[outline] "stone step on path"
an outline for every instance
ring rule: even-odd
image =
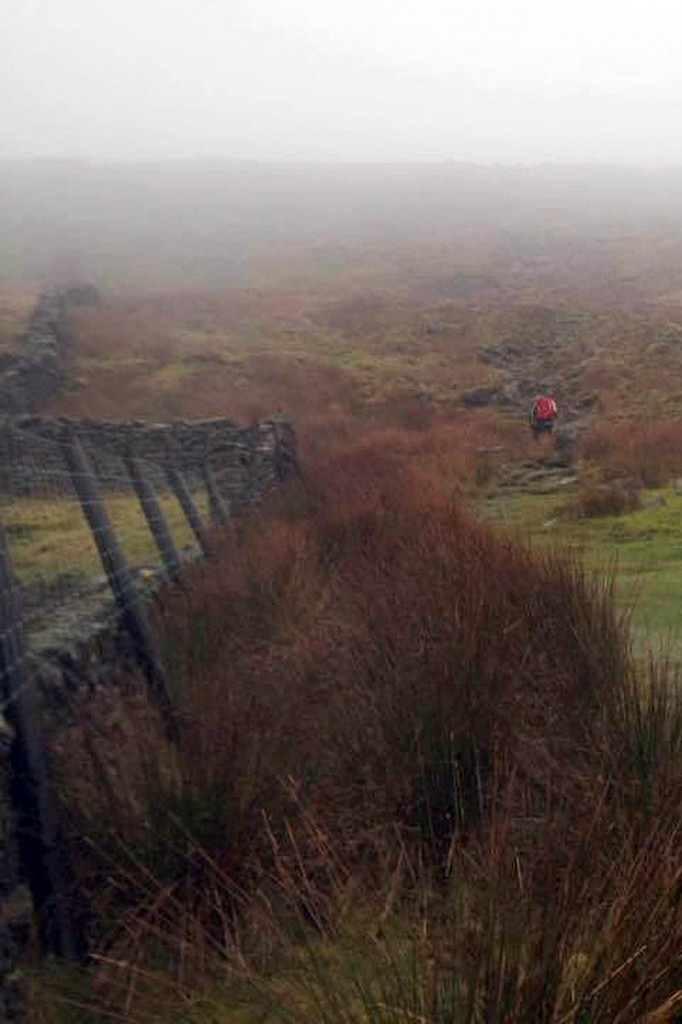
[[[571,468],[564,465],[558,465],[538,459],[529,459],[522,462],[509,465],[504,469],[501,477],[496,480],[494,489],[498,492],[522,492],[535,494],[544,494],[558,492],[578,483],[578,478]]]

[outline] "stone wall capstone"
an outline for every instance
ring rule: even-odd
[[[276,486],[299,473],[295,432],[291,425],[279,416],[244,428],[228,419],[214,419],[166,424],[122,423],[92,420],[44,420],[37,417],[18,417],[0,424],[0,489],[6,493],[22,493],[30,489],[32,476],[21,472],[22,459],[38,465],[43,480],[64,473],[64,461],[60,442],[66,432],[77,435],[105,489],[121,479],[121,460],[130,453],[147,463],[152,471],[172,462],[192,483],[200,481],[204,467],[210,467],[218,479],[223,494],[234,511],[259,501]],[[31,445],[31,438],[48,444]]]

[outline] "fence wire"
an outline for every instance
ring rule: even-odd
[[[39,674],[51,665],[47,653],[59,653],[60,670],[67,674],[72,647],[92,639],[94,622],[103,613],[102,625],[109,627],[112,593],[137,661],[171,742],[178,738],[177,719],[162,661],[138,592],[148,576],[155,585],[160,570],[177,575],[183,555],[212,553],[212,541],[206,533],[213,514],[218,522],[254,503],[298,469],[293,431],[271,422],[249,428],[237,442],[229,437],[217,452],[200,426],[182,441],[162,428],[162,443],[150,450],[169,456],[165,465],[129,450],[137,442],[124,432],[93,430],[82,422],[65,434],[61,424],[46,424],[34,431],[5,420],[0,429],[0,713],[5,713],[14,731],[19,770],[13,775],[17,831],[32,844],[27,873],[41,923],[44,947],[73,958],[80,956],[83,936],[70,904],[73,884],[60,806],[53,789],[41,703],[51,692],[51,681]]]
[[[108,594],[109,586],[95,539],[99,532],[86,519],[87,503],[78,497],[62,444],[12,425],[3,425],[0,431],[0,524],[7,538],[15,588],[18,593],[24,630],[29,644],[53,645],[51,634],[70,632],[87,607]],[[163,566],[149,523],[135,491],[128,461],[122,454],[102,448],[101,436],[79,427],[78,439],[89,462],[114,532],[134,579],[141,583],[157,574]],[[169,483],[166,466],[136,457],[139,472],[157,494],[159,506],[181,558],[197,553],[197,541]],[[209,523],[210,505],[202,466],[185,473],[185,480],[203,523]],[[108,537],[97,536],[107,547]],[[152,527],[162,524],[152,516]]]

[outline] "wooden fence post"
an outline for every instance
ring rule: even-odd
[[[67,433],[63,440],[63,448],[75,490],[96,544],[100,558],[116,601],[121,611],[124,623],[133,641],[137,655],[145,673],[151,693],[163,713],[170,737],[177,736],[177,724],[156,645],[141,604],[133,578],[126,562],[104,502],[101,498],[94,473],[77,437]]]
[[[176,580],[181,579],[181,560],[153,485],[149,479],[145,476],[144,469],[139,460],[129,451],[125,458],[126,465],[131,478],[139,501],[165,568],[169,575]]]
[[[40,704],[34,684],[27,670],[20,598],[13,582],[13,571],[5,531],[0,528],[0,679],[3,710],[14,731],[13,760],[13,785],[20,847],[27,877],[40,918],[41,939],[45,948],[69,959],[78,959],[85,951],[84,937],[75,924],[72,899],[75,885],[60,825],[59,805],[50,780],[40,714]]]
[[[210,464],[206,462],[203,467],[202,472],[208,495],[212,520],[219,525],[223,526],[227,525],[230,519],[230,514],[228,505],[219,490],[216,479]]]
[[[167,476],[170,484],[205,557],[210,557],[212,550],[207,538],[203,522],[185,481],[181,473],[171,462],[166,467]]]

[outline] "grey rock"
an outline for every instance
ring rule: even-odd
[[[503,386],[496,397],[498,404],[516,405],[525,400],[519,382],[513,380]]]
[[[492,387],[481,387],[467,391],[461,396],[461,400],[465,407],[472,408],[484,407],[490,405],[498,394],[499,389],[496,385]]]
[[[642,507],[646,509],[662,507],[665,507],[667,503],[665,499],[662,495],[653,495],[642,503]]]

